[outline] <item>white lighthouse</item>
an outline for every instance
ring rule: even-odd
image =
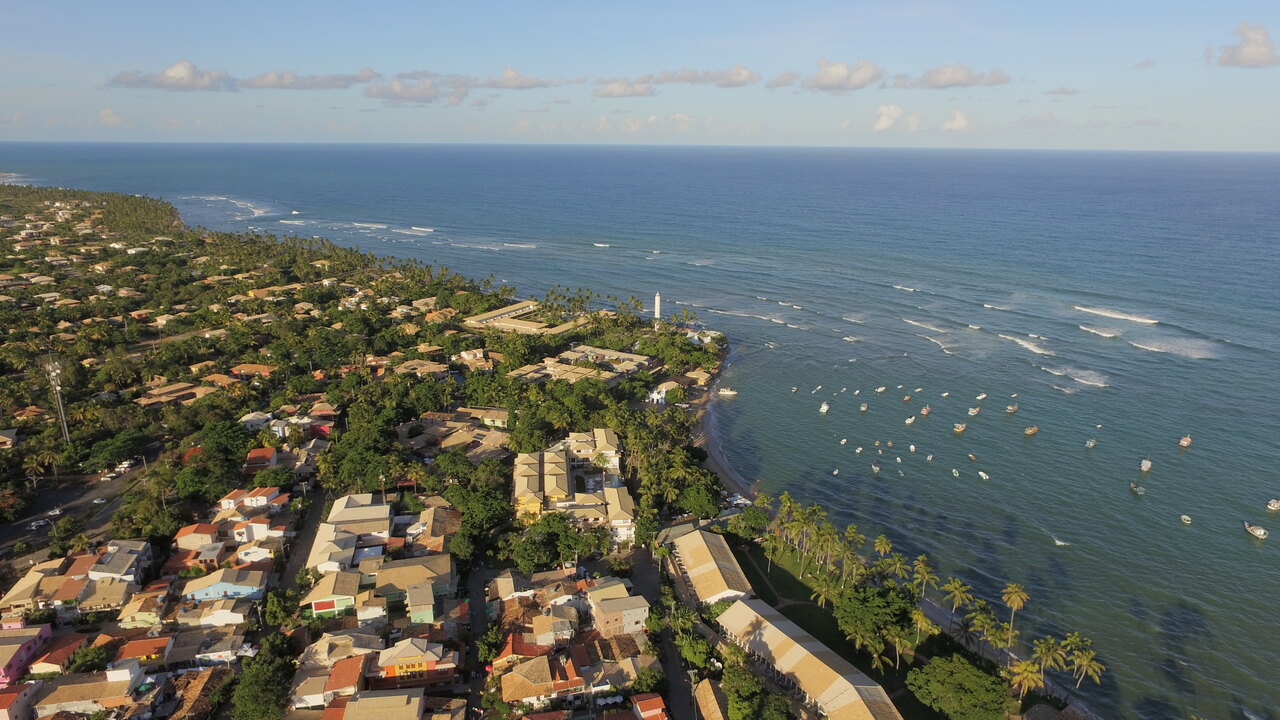
[[[661,296],[660,292],[656,292],[654,302],[654,314],[655,328],[661,319]]]

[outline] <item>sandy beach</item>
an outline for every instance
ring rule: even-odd
[[[696,410],[696,434],[695,445],[707,451],[708,456],[702,465],[717,475],[727,490],[737,493],[752,500],[758,493],[756,483],[745,478],[733,469],[723,454],[717,434],[716,419],[711,405],[719,400],[709,388],[701,396],[690,403]]]

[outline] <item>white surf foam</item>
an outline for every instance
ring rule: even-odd
[[[934,338],[924,335],[917,335],[935,344],[947,355],[954,355],[955,353],[944,343]]]
[[[902,318],[903,322],[932,332],[943,333],[947,333],[947,330],[925,323],[905,318]]]
[[[1159,340],[1140,342],[1129,340],[1129,344],[1136,348],[1152,352],[1172,354],[1191,359],[1209,359],[1215,357],[1213,345],[1210,341],[1197,339],[1185,338],[1181,339]]]
[[[841,316],[841,319],[854,324],[865,324],[866,314],[859,314],[851,313]]]
[[[502,246],[507,247],[525,249],[536,249],[538,246],[534,243],[518,243],[504,242]]]
[[[1056,385],[1051,386],[1056,390],[1057,390],[1065,394],[1071,395],[1079,393],[1079,388],[1067,387]]]
[[[1036,344],[1018,337],[1004,334],[999,334],[998,336],[1016,343],[1023,348],[1040,355],[1049,356],[1055,355],[1055,353],[1041,347]]]
[[[908,292],[916,292],[916,289],[898,284],[894,284],[892,288]]]
[[[987,309],[991,309],[1003,311],[1008,311],[1012,309],[1010,307],[996,306],[998,305],[984,303],[983,307]]]
[[[1159,320],[1143,316],[1112,309],[1075,305],[1074,308],[1078,311],[1110,318],[1151,325],[1158,324]]]
[[[1081,330],[1105,338],[1115,338],[1119,333],[1119,329],[1086,326],[1081,324],[1076,326]]]

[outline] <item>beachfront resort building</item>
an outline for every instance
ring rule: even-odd
[[[571,384],[587,378],[594,378],[611,387],[622,379],[635,373],[653,368],[656,364],[653,358],[643,355],[594,347],[586,345],[579,345],[554,357],[545,358],[541,363],[527,365],[509,372],[508,376],[524,382],[537,382],[545,380],[563,380]]]
[[[792,690],[809,706],[828,717],[846,720],[903,720],[882,687],[764,601],[757,599],[740,599],[717,618],[725,637],[742,648],[763,666],[772,669],[772,678],[782,686]]]
[[[554,326],[533,319],[541,307],[537,301],[528,300],[467,318],[462,322],[465,327],[476,330],[492,329],[523,334],[558,336],[577,329],[590,321],[590,315],[583,315]]]
[[[635,505],[619,474],[621,450],[616,433],[609,428],[597,428],[588,433],[572,433],[564,440],[541,452],[519,454],[516,458],[513,473],[513,502],[517,516],[532,520],[546,512],[565,512],[578,527],[610,527],[616,541],[628,541],[634,537]]]
[[[723,600],[736,600],[754,595],[752,588],[723,536],[701,530],[694,530],[673,541],[674,555],[681,578],[700,604],[710,604]]]

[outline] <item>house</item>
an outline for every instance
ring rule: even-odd
[[[269,518],[260,516],[239,521],[232,526],[232,535],[236,543],[244,544],[269,538],[283,538],[290,534],[286,526],[279,524],[272,524]]]
[[[129,660],[136,660],[143,669],[163,667],[168,661],[168,655],[174,644],[174,635],[169,635],[155,637],[146,637],[126,642],[117,650],[114,662],[118,663]]]
[[[242,569],[220,569],[206,576],[189,580],[183,591],[183,597],[188,600],[208,600],[243,597],[256,600],[261,598],[265,589],[268,573],[262,571]]]
[[[251,475],[263,470],[276,466],[279,461],[279,453],[277,449],[269,447],[267,448],[256,448],[249,451],[246,456],[242,469],[245,474]]]
[[[619,597],[605,598],[592,603],[592,607],[596,629],[603,637],[610,637],[621,634],[630,634],[643,631],[645,619],[649,616],[650,607],[646,599],[640,596]]]
[[[694,689],[694,698],[698,716],[704,720],[728,720],[728,707],[727,698],[719,683],[709,679],[703,679]]]
[[[573,662],[564,662],[555,656],[540,656],[516,665],[501,677],[501,691],[503,700],[507,702],[522,702],[538,707],[554,698],[578,695],[588,690],[586,684]]]
[[[433,555],[423,557],[392,561],[385,561],[380,558],[372,558],[361,563],[360,567],[363,574],[372,575],[376,594],[393,601],[404,599],[410,586],[422,584],[430,585],[434,596],[439,597],[451,595],[456,591],[456,575],[452,555]]]
[[[134,692],[144,677],[140,664],[136,661],[125,661],[104,672],[71,674],[46,680],[34,693],[31,704],[38,717],[47,717],[62,712],[90,715],[115,708],[132,706]]]
[[[52,636],[51,627],[47,624],[28,627],[20,627],[0,629],[0,689],[13,684],[26,673],[29,665],[40,653]]]
[[[360,584],[360,573],[348,571],[327,572],[308,592],[299,602],[300,606],[308,607],[313,615],[319,617],[331,617],[342,614],[355,607]]]
[[[331,700],[329,682],[332,668],[340,661],[353,657],[361,657],[384,650],[385,645],[378,635],[359,630],[350,630],[332,634],[325,634],[305,649],[299,658],[298,668],[291,684],[289,696],[289,706],[295,708],[322,707]]]
[[[244,363],[231,368],[229,372],[232,376],[242,380],[250,380],[256,377],[261,377],[268,378],[277,368],[274,366],[250,363]]]
[[[616,486],[604,486],[603,491],[607,512],[607,520],[615,542],[620,543],[633,541],[635,535],[636,509],[634,501],[626,487],[620,484]]]
[[[324,687],[324,697],[326,705],[336,697],[350,697],[364,688],[366,671],[373,656],[371,653],[348,657],[333,663]]]
[[[195,523],[179,529],[174,536],[174,543],[177,548],[185,550],[195,550],[207,545],[218,542],[220,538],[218,526],[207,523]]]
[[[111,578],[134,584],[139,584],[152,563],[153,557],[150,544],[142,540],[110,540],[104,548],[100,548],[98,560],[88,571],[88,578],[96,580]]]
[[[370,670],[383,680],[394,680],[398,685],[413,686],[431,686],[452,685],[456,679],[459,661],[459,651],[446,649],[441,643],[433,643],[424,638],[406,638],[378,654],[375,667]]]
[[[209,669],[181,674],[173,681],[173,692],[180,702],[170,715],[168,720],[206,720],[212,709],[211,695],[228,681],[234,677],[233,671],[225,667],[215,667]]]
[[[420,688],[408,689],[382,690],[360,692],[353,695],[346,705],[342,720],[422,720],[424,709],[424,690]]]
[[[12,449],[18,446],[19,442],[19,432],[15,429],[8,429],[4,430],[0,430],[0,449]]]
[[[760,664],[773,669],[773,679],[784,687],[791,689],[808,705],[818,712],[832,718],[864,718],[870,720],[901,720],[901,716],[881,687],[840,656],[762,600],[749,598],[738,600],[717,619],[723,630],[725,638],[741,647]]]
[[[418,522],[408,528],[407,537],[411,538],[415,545],[428,552],[437,553],[445,553],[449,551],[449,543],[461,527],[462,514],[455,508],[440,498],[441,504],[433,504],[420,512]]]
[[[243,625],[250,621],[253,610],[253,601],[242,598],[225,598],[205,602],[185,603],[177,607],[165,619],[184,627],[218,627]]]
[[[35,680],[36,681],[10,686],[0,690],[0,720],[29,720],[33,715],[31,704],[34,696],[41,686],[43,681]]]
[[[238,421],[245,429],[251,432],[258,432],[263,428],[272,420],[272,416],[267,413],[259,411],[254,411],[241,416]]]
[[[281,511],[286,507],[289,499],[288,493],[282,493],[278,486],[254,488],[248,491],[241,501],[243,505],[249,508],[266,508],[272,513]]]
[[[120,627],[125,629],[140,628],[148,628],[159,625],[167,604],[167,590],[158,590],[136,593],[120,611],[117,622]]]
[[[77,632],[71,632],[53,638],[45,648],[44,654],[33,660],[28,670],[32,674],[55,673],[63,673],[72,656],[88,642],[88,635]]]
[[[723,536],[701,530],[694,530],[673,541],[676,562],[681,571],[681,575],[700,603],[709,604],[724,600],[734,600],[755,595],[750,584]]]
[[[670,716],[668,714],[665,702],[661,696],[655,693],[646,693],[634,695],[630,698],[632,704],[632,709],[636,720],[669,720]]]

